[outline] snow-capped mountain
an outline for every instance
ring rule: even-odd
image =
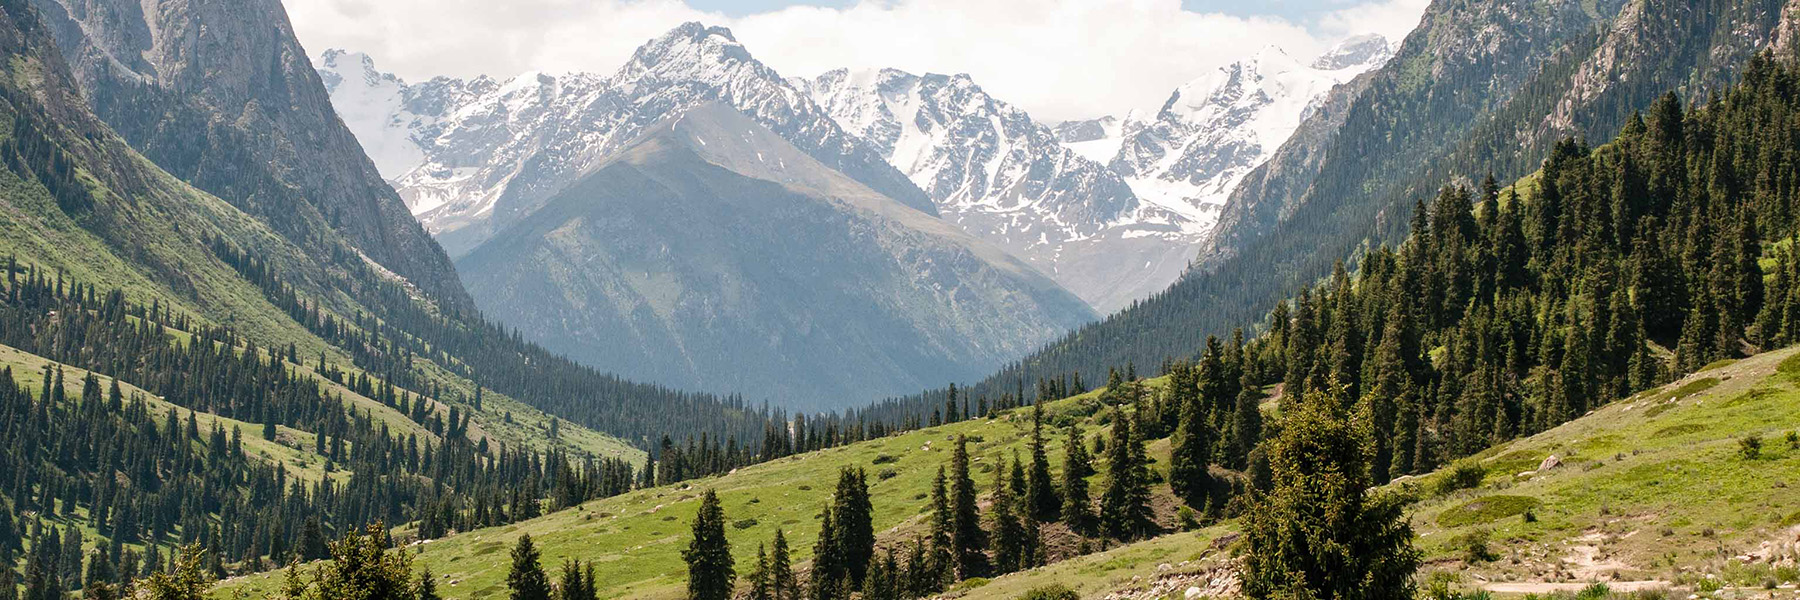
[[[868,140],[886,160],[907,175],[935,201],[941,214],[972,234],[999,245],[1030,262],[1104,313],[1166,286],[1180,271],[1194,242],[1179,215],[1141,205],[1124,180],[1104,165],[1062,145],[1056,132],[1032,119],[1026,112],[990,96],[967,75],[912,74],[892,69],[853,71],[839,69],[800,83],[846,129]]]
[[[464,255],[500,228],[530,213],[551,195],[601,164],[650,124],[700,104],[719,100],[741,111],[822,162],[909,206],[936,214],[1026,260],[1104,314],[1163,289],[1186,269],[1196,246],[1210,234],[1231,188],[1281,144],[1325,91],[1391,56],[1387,41],[1373,35],[1351,39],[1306,65],[1273,48],[1183,86],[1154,115],[1137,113],[1045,126],[1020,109],[991,96],[966,75],[916,75],[891,69],[829,72],[814,78],[785,80],[756,60],[725,29],[686,24],[648,43],[613,75],[527,73],[506,81],[439,79],[413,85],[377,71],[366,56],[329,51],[316,62],[341,114],[415,214],[454,257]]]
[[[1126,119],[1117,152],[1107,164],[1127,180],[1138,197],[1146,203],[1182,215],[1203,232],[1210,232],[1231,192],[1246,174],[1267,159],[1295,130],[1323,96],[1335,86],[1384,63],[1394,53],[1389,41],[1377,35],[1351,37],[1312,61],[1303,63],[1276,46],[1267,46],[1250,58],[1227,66],[1177,88],[1152,119]],[[1097,144],[1094,140],[1069,144]]]
[[[645,44],[614,75],[526,73],[506,81],[437,79],[414,87],[375,71],[370,60],[330,51],[317,62],[352,130],[381,156],[382,169],[419,219],[453,257],[463,255],[506,224],[532,212],[543,201],[621,149],[649,125],[703,103],[721,101],[741,111],[822,162],[907,205],[934,214],[933,202],[859,137],[847,134],[810,99],[748,53],[727,29],[687,23]],[[417,158],[407,149],[401,140],[410,140],[419,150]]]

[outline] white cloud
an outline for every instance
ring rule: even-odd
[[[867,0],[847,9],[795,7],[737,18],[699,11],[673,0],[284,0],[301,41],[314,53],[336,46],[370,53],[381,68],[415,81],[438,75],[507,77],[527,70],[612,72],[637,46],[686,20],[728,26],[756,57],[788,76],[809,76],[836,67],[894,67],[915,72],[968,73],[998,97],[1020,105],[1041,119],[1077,118],[1158,106],[1176,86],[1273,43],[1296,56],[1313,56],[1343,34],[1377,31],[1396,38],[1415,23],[1425,0],[1375,0],[1326,15],[1312,28],[1274,18],[1243,18],[1181,10],[1180,0]]]

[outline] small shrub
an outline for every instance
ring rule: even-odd
[[[1050,585],[1033,588],[1020,596],[1018,600],[1081,600],[1079,594],[1060,584],[1050,584]]]
[[[1787,443],[1790,449],[1800,449],[1800,431],[1788,431],[1785,437]]]
[[[1744,437],[1739,440],[1739,453],[1742,458],[1746,460],[1755,460],[1760,457],[1762,448],[1762,441],[1759,435],[1752,434]]]
[[[1191,531],[1199,529],[1201,525],[1198,519],[1197,513],[1190,507],[1186,506],[1181,506],[1177,512],[1177,520],[1179,529],[1183,531]]]
[[[1478,487],[1488,474],[1486,468],[1472,461],[1466,461],[1453,464],[1445,475],[1436,484],[1435,491],[1438,496],[1447,495],[1456,491]]]
[[[898,461],[898,458],[887,454],[880,454],[872,460],[872,464],[877,465],[888,464],[893,463]]]
[[[891,479],[897,476],[897,472],[892,469],[884,469],[878,473],[878,480],[886,480]]]
[[[1536,523],[1538,520],[1534,510],[1528,508],[1522,513],[1521,518],[1523,523]]]
[[[798,485],[797,489],[801,491],[809,491],[813,488],[809,485],[803,485]]]
[[[1611,594],[1610,588],[1603,583],[1595,583],[1575,594],[1577,600],[1606,600]]]
[[[1491,562],[1499,558],[1489,546],[1489,533],[1485,530],[1478,529],[1460,536],[1454,542],[1461,550],[1463,560],[1467,563],[1471,564]]]
[[[741,530],[748,529],[754,527],[759,524],[758,520],[754,518],[747,518],[732,522],[733,528]]]

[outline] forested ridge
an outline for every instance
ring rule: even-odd
[[[1266,315],[1271,305],[1329,276],[1336,261],[1351,262],[1380,244],[1398,244],[1408,234],[1411,205],[1453,180],[1473,186],[1488,172],[1508,180],[1529,174],[1561,137],[1579,132],[1601,141],[1619,133],[1633,111],[1642,110],[1661,93],[1675,90],[1694,103],[1735,80],[1751,55],[1770,44],[1784,8],[1774,0],[1632,0],[1589,3],[1516,1],[1435,3],[1390,63],[1371,74],[1367,89],[1346,100],[1344,123],[1320,144],[1299,151],[1318,155],[1316,168],[1290,167],[1269,197],[1241,198],[1246,222],[1222,229],[1194,269],[1167,290],[1077,331],[968,388],[992,398],[1019,384],[1081,372],[1092,380],[1109,367],[1132,362],[1148,366],[1168,357],[1196,357],[1208,336],[1223,336]],[[925,392],[942,398],[942,388]]]

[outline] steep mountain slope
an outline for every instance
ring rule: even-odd
[[[1448,181],[1478,182],[1490,169],[1503,181],[1531,172],[1560,134],[1578,134],[1593,139],[1607,139],[1633,108],[1646,107],[1659,92],[1629,82],[1651,78],[1690,95],[1701,94],[1730,79],[1748,54],[1769,44],[1785,3],[1772,0],[1733,2],[1634,0],[1630,2],[1435,2],[1392,60],[1332,95],[1271,161],[1249,176],[1229,204],[1198,268],[1158,296],[1071,336],[988,381],[995,391],[1014,381],[1071,372],[1096,373],[1123,363],[1155,364],[1166,357],[1192,355],[1208,336],[1255,324],[1273,304],[1303,285],[1327,276],[1339,259],[1351,259],[1372,240],[1394,240],[1407,228],[1413,202],[1427,198]],[[1661,39],[1669,50],[1616,61],[1598,50],[1637,40]],[[1576,132],[1546,126],[1557,105],[1580,89],[1602,102],[1572,102]],[[1575,87],[1572,75],[1589,64],[1627,69],[1621,80],[1593,81]],[[1646,12],[1680,16],[1669,20],[1620,18]]]
[[[1163,289],[1185,270],[1195,247],[1211,230],[1226,194],[1246,172],[1266,159],[1311,110],[1312,104],[1335,85],[1386,60],[1390,53],[1384,38],[1365,36],[1350,39],[1309,66],[1300,64],[1275,47],[1177,89],[1154,119],[1098,119],[1061,125],[1055,130],[1034,121],[1023,111],[991,96],[966,75],[915,75],[892,69],[854,72],[839,69],[800,83],[844,128],[870,141],[885,158],[931,195],[946,218],[1032,262],[1105,314]]]
[[[1105,314],[1168,284],[1185,267],[1195,228],[1178,214],[1140,204],[1126,183],[1103,165],[1062,147],[1053,132],[1019,109],[995,99],[965,75],[915,75],[892,69],[852,72],[840,69],[795,84],[810,93],[841,126],[870,142],[883,158],[907,175],[935,201],[941,214],[970,233],[996,244],[1029,261]]]
[[[345,112],[356,115],[359,134],[372,140],[410,139],[418,144],[423,161],[384,152],[387,173],[418,218],[454,256],[464,255],[500,229],[531,213],[547,199],[614,154],[663,117],[718,100],[734,106],[818,160],[881,193],[924,212],[936,213],[929,199],[858,138],[847,134],[809,99],[756,59],[724,29],[690,22],[644,44],[624,66],[610,76],[580,73],[557,76],[529,72],[504,82],[438,79],[411,87],[375,72],[369,62],[330,52],[318,61]]]
[[[67,283],[122,290],[128,302],[159,306],[202,327],[231,327],[243,340],[267,348],[293,347],[298,354],[330,359],[336,369],[366,376],[347,348],[323,339],[271,301],[266,291],[244,277],[211,250],[209,240],[224,239],[259,257],[267,271],[280,273],[295,295],[316,300],[323,309],[351,314],[381,309],[362,303],[372,296],[353,297],[340,289],[346,277],[377,289],[382,279],[368,267],[354,262],[337,273],[262,223],[217,198],[175,179],[135,152],[87,110],[75,94],[75,83],[46,36],[29,16],[29,6],[6,5],[0,43],[8,68],[1,90],[0,117],[12,125],[0,139],[0,154],[8,155],[9,168],[0,173],[0,253],[22,265],[34,265],[59,271]],[[488,393],[487,410],[475,411],[476,428],[491,433],[494,441],[544,448],[559,445],[613,455],[626,448],[619,440],[569,423],[561,442],[544,439],[537,431],[552,418],[503,394]],[[385,420],[393,410],[337,384],[334,389],[356,407]],[[473,393],[465,380],[441,372],[415,378]],[[403,433],[418,427],[397,413],[393,429]],[[516,425],[502,423],[502,411],[516,414]],[[314,375],[310,366],[295,369]]]
[[[1109,163],[1110,168],[1124,176],[1141,199],[1187,217],[1199,230],[1210,234],[1230,193],[1250,170],[1262,164],[1316,109],[1322,98],[1337,85],[1386,62],[1393,52],[1385,38],[1369,35],[1349,38],[1306,65],[1275,46],[1266,47],[1251,57],[1179,87],[1151,121],[1126,120],[1120,147]]]
[[[481,306],[508,308],[496,312],[501,321],[577,360],[630,376],[695,388],[740,390],[754,398],[774,397],[795,406],[830,407],[980,374],[1093,317],[1086,306],[1024,263],[942,221],[876,192],[821,163],[774,132],[727,105],[715,103],[689,110],[651,127],[617,155],[457,262]]]
[[[453,302],[376,261],[352,239],[310,217],[308,197],[269,175],[276,162],[233,168],[255,158],[228,151],[229,145],[187,144],[192,156],[165,146],[171,157],[195,159],[197,181],[237,181],[248,211],[177,179],[137,152],[88,108],[48,26],[62,21],[40,15],[31,2],[4,5],[12,27],[5,82],[7,175],[0,178],[7,218],[0,220],[0,249],[23,264],[62,273],[66,283],[101,291],[122,290],[128,303],[164,308],[171,314],[209,328],[229,327],[231,336],[264,348],[290,348],[310,364],[421,394],[433,391],[473,416],[478,428],[511,447],[616,453],[625,443],[598,430],[643,443],[669,432],[750,438],[764,430],[763,418],[717,397],[635,383],[582,367],[517,338],[456,305],[471,305],[453,272],[444,280],[462,300]],[[280,131],[250,115],[227,123],[188,120],[205,115],[190,105],[133,105],[149,121],[128,123],[157,138],[261,143],[283,150]],[[323,96],[323,87],[301,94],[304,80],[260,79],[236,82],[264,96],[292,83],[296,97]],[[224,35],[228,21],[201,29]],[[555,419],[562,435],[548,435]],[[161,21],[161,25],[181,30],[179,22]]]
[[[341,235],[362,255],[420,288],[450,310],[472,309],[447,257],[414,221],[336,116],[277,0],[222,3],[181,1],[147,4],[126,0],[34,0],[95,114],[159,167],[263,220],[299,246],[322,256],[334,250],[329,239]]]

